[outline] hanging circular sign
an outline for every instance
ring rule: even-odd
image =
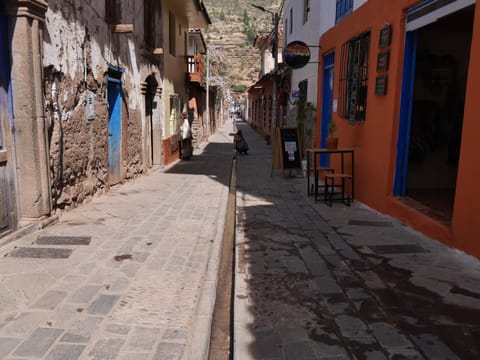
[[[309,62],[310,58],[310,48],[304,42],[300,41],[293,41],[288,44],[285,48],[283,52],[283,58],[286,64],[294,69],[298,69],[303,67]]]

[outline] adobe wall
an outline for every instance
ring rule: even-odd
[[[135,44],[141,44],[141,34],[119,34],[111,32],[110,27],[103,18],[105,2],[89,2],[88,6],[78,8],[76,1],[50,0],[45,23],[43,60],[45,83],[46,113],[50,151],[50,169],[53,204],[54,209],[68,209],[103,191],[108,188],[108,105],[106,99],[106,77],[109,64],[125,69],[123,78],[122,137],[122,179],[131,179],[144,171],[142,160],[144,98],[140,91],[140,84],[157,69],[148,63],[138,52]],[[122,19],[127,23],[133,23],[135,29],[142,29],[143,17],[128,18],[128,14],[134,14],[138,5],[133,2],[129,4],[122,3]],[[86,102],[88,90],[94,94],[95,119],[86,120]],[[52,87],[57,79],[57,88]]]

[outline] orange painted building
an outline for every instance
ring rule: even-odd
[[[397,218],[429,236],[475,256],[480,257],[480,142],[477,138],[480,133],[480,100],[480,19],[476,11],[475,0],[401,0],[395,1],[369,0],[340,21],[320,38],[320,55],[319,72],[316,141],[318,146],[323,146],[329,121],[335,120],[340,147],[355,149],[355,198],[369,206]]]

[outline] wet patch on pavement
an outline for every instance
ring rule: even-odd
[[[368,246],[374,253],[379,254],[402,254],[423,253],[428,253],[429,251],[425,249],[418,245],[412,244],[400,244],[396,245],[374,245]]]
[[[69,258],[72,253],[72,249],[54,248],[36,248],[18,247],[6,255],[10,257],[29,258],[57,259],[65,259]]]
[[[91,236],[39,236],[35,243],[39,245],[89,245],[91,241]]]
[[[348,221],[348,225],[359,226],[378,227],[393,227],[393,226],[392,222],[388,221],[380,221],[358,220],[352,219]]]

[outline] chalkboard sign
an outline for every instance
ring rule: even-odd
[[[301,156],[299,143],[298,128],[276,128],[275,137],[275,141],[273,149],[272,167],[271,176],[272,176],[274,169],[280,168],[284,177],[285,175],[284,170],[301,169]]]
[[[299,145],[298,133],[297,128],[280,128],[279,130],[280,134],[281,154],[283,161],[283,169],[301,168],[300,150]]]

